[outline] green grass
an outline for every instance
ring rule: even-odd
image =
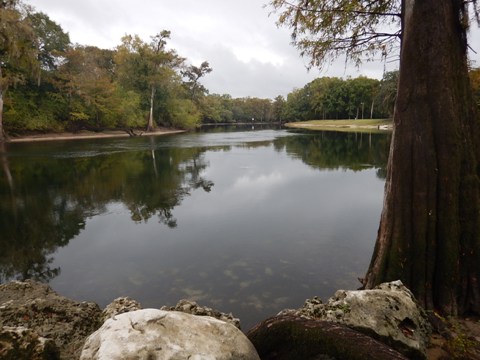
[[[326,131],[324,130],[337,131],[364,132],[369,132],[386,131],[378,128],[387,126],[391,130],[392,121],[383,119],[369,119],[367,120],[314,120],[290,123],[285,124],[287,127],[294,128]]]

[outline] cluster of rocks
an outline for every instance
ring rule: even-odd
[[[419,307],[411,291],[403,285],[401,280],[382,284],[373,289],[352,291],[339,290],[325,304],[317,297],[307,300],[302,308],[294,310],[284,310],[279,315],[292,315],[308,319],[312,319],[338,323],[373,337],[385,343],[412,358],[424,358],[431,332],[431,326],[427,315],[423,309]]]
[[[233,325],[239,329],[241,328],[240,319],[236,318],[230,313],[223,313],[211,308],[199,305],[195,302],[184,299],[181,299],[175,306],[171,307],[163,306],[160,310],[173,311],[177,311],[199,316],[207,316],[212,317],[225,322],[229,323]]]
[[[0,324],[1,328],[0,339],[0,359],[73,359],[78,357],[87,336],[94,332],[101,324],[101,310],[98,305],[92,302],[77,302],[57,294],[48,285],[31,281],[20,282],[16,281],[0,285]]]
[[[308,299],[302,308],[286,310],[256,326],[245,335],[240,330],[240,321],[231,314],[226,314],[187,300],[181,300],[173,307],[164,307],[160,309],[143,309],[137,301],[126,297],[116,299],[102,311],[96,304],[89,302],[77,302],[58,295],[46,285],[30,281],[0,284],[0,359],[125,359],[130,358],[149,359],[204,358],[219,359],[330,359],[334,358],[355,359],[424,359],[430,330],[428,320],[422,309],[417,305],[411,292],[400,282],[385,283],[373,290],[351,291],[339,291],[324,304],[319,298]]]
[[[3,326],[0,332],[0,359],[31,359],[35,360],[46,359],[59,359],[59,352],[57,347],[53,340],[39,336],[38,333],[33,330],[19,326],[15,327]]]
[[[102,323],[111,318],[115,318],[118,315],[125,313],[140,310],[143,308],[139,302],[128,297],[120,297],[115,299],[109,304],[105,308],[102,312],[101,317]]]

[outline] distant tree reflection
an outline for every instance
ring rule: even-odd
[[[161,147],[152,140],[137,139],[140,143],[128,143],[126,147],[102,152],[102,143],[89,145],[51,145],[45,146],[46,152],[39,151],[40,145],[23,146],[11,157],[4,143],[0,149],[0,282],[16,279],[34,279],[46,282],[58,275],[61,269],[52,266],[54,253],[82,231],[89,217],[106,212],[110,203],[122,203],[129,212],[132,222],[146,222],[153,218],[172,229],[181,225],[175,216],[175,208],[195,190],[211,191],[215,184],[204,175],[209,165],[205,158],[205,151],[229,151],[230,146],[204,147]],[[264,140],[237,146],[253,148],[274,146],[277,151],[286,151],[290,156],[318,169],[350,169],[356,171],[368,168],[376,168],[378,177],[384,177],[387,160],[390,137],[382,134],[366,134],[323,132],[280,137],[272,141]]]
[[[279,151],[284,149],[290,156],[300,159],[306,164],[314,168],[323,169],[347,169],[355,171],[359,171],[369,168],[373,168],[377,169],[377,176],[385,180],[385,171],[387,163],[391,136],[384,134],[324,131],[316,133],[310,132],[301,136],[293,136],[281,137],[275,140],[274,144],[275,148]]]
[[[88,217],[105,212],[109,203],[116,202],[122,203],[129,209],[133,222],[147,221],[156,215],[159,222],[171,228],[177,227],[178,223],[173,214],[174,210],[191,191],[200,188],[209,192],[214,185],[212,181],[204,178],[202,173],[208,166],[204,159],[205,149],[189,148],[179,148],[153,149],[149,151],[128,151],[96,156],[44,156],[31,156],[8,158],[6,148],[0,150],[2,170],[0,177],[0,282],[16,279],[35,279],[41,281],[48,281],[60,273],[60,268],[52,268],[53,254],[83,230]]]

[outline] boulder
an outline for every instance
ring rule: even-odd
[[[121,314],[108,320],[94,333],[88,337],[81,354],[80,360],[95,359],[101,360],[130,359],[215,359],[220,360],[225,359],[259,359],[256,350],[243,333],[231,324],[206,316],[197,316],[175,311],[167,311],[152,309],[145,309]]]
[[[407,360],[408,358],[384,344],[364,334],[351,329],[346,326],[333,322],[308,319],[292,315],[280,315],[266,320],[256,326],[246,334],[255,347],[262,360],[279,360],[300,359],[304,360],[335,359],[362,360],[366,359],[375,360]]]
[[[412,293],[399,281],[382,284],[371,290],[364,290],[350,291],[340,290],[324,304],[317,298],[307,300],[301,309],[284,311],[280,314],[288,314],[343,324],[351,328],[372,336],[391,346],[409,357],[413,359],[425,359],[431,328],[426,313],[417,303]]]
[[[43,338],[54,340],[56,346],[60,351],[60,359],[74,359],[78,357],[86,337],[99,327],[101,311],[97,304],[90,302],[77,302],[59,295],[51,289],[48,285],[28,280],[23,282],[15,281],[0,285],[0,326],[23,327],[31,330]]]
[[[208,316],[230,323],[236,327],[240,329],[240,320],[232,315],[232,313],[224,313],[205,306],[199,306],[196,302],[182,299],[173,307],[162,306],[161,310],[173,311],[177,311],[199,316]]]
[[[109,304],[105,308],[102,312],[102,323],[108,319],[120,314],[132,311],[141,310],[142,308],[141,304],[137,301],[128,297],[120,297],[115,299]]]
[[[35,331],[22,327],[7,327],[5,326],[0,328],[0,359],[10,360],[55,360],[59,359],[59,352],[53,341],[39,336]]]

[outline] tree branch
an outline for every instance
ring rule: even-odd
[[[388,13],[371,11],[351,10],[345,10],[341,8],[325,9],[320,10],[312,9],[294,4],[288,1],[283,1],[283,3],[299,11],[318,13],[332,12],[333,13],[349,13],[357,15],[366,16],[388,16],[397,17],[401,18],[401,13]],[[469,0],[472,1],[477,1],[475,0]]]

